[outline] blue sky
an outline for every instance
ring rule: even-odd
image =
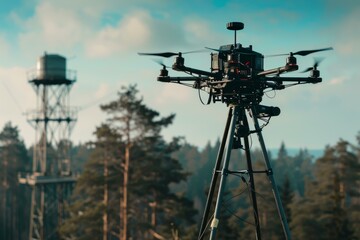
[[[185,136],[188,142],[203,147],[209,140],[213,142],[222,134],[227,112],[226,106],[219,103],[206,106],[201,105],[195,90],[175,85],[156,82],[160,67],[148,57],[139,57],[136,52],[179,51],[197,50],[206,47],[216,48],[233,42],[233,34],[226,29],[226,23],[232,21],[242,21],[246,27],[238,33],[238,40],[244,45],[253,45],[254,50],[265,55],[333,46],[335,50],[297,58],[300,70],[313,65],[313,56],[326,57],[320,66],[323,82],[316,85],[305,85],[269,93],[269,97],[264,97],[263,104],[281,107],[281,115],[273,119],[263,132],[268,147],[275,148],[284,140],[289,148],[323,148],[329,144],[334,144],[341,138],[354,142],[355,136],[360,131],[359,121],[360,57],[360,3],[356,0],[337,1],[333,0],[296,1],[288,0],[235,1],[205,0],[182,1],[178,0],[139,0],[129,1],[107,0],[102,1],[90,0],[8,0],[1,2],[0,13],[0,115],[0,127],[9,121],[18,126],[27,144],[32,144],[36,136],[23,113],[35,108],[35,93],[27,81],[26,73],[35,67],[37,58],[45,52],[60,54],[68,58],[67,68],[77,70],[78,78],[71,92],[71,105],[79,107],[78,121],[71,136],[75,143],[89,141],[95,128],[107,117],[99,111],[98,105],[116,98],[116,90],[125,85],[136,83],[147,104],[164,115],[176,113],[175,123],[163,132],[166,137]],[[209,70],[210,52],[186,55],[186,65]],[[283,66],[285,58],[265,58],[265,68]],[[164,64],[171,65],[173,59],[165,59]],[[181,75],[176,72],[169,72],[173,76]],[[295,76],[306,76],[298,72]]]

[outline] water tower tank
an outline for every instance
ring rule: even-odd
[[[37,79],[42,80],[53,80],[66,79],[66,58],[63,57],[57,54],[46,54],[45,52],[44,56],[39,57],[38,61],[37,62]]]

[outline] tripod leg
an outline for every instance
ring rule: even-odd
[[[244,148],[246,157],[249,176],[249,180],[250,184],[249,183],[251,202],[252,200],[253,211],[256,229],[256,238],[257,240],[261,240],[261,231],[259,217],[257,203],[255,186],[253,172],[251,156],[249,142],[249,135],[250,131],[249,126],[245,112],[245,110],[243,110],[243,123],[247,130],[247,133],[245,137],[244,135]]]
[[[237,106],[234,107],[234,112],[232,116],[230,127],[230,130],[227,137],[227,143],[225,157],[223,164],[223,166],[221,172],[221,176],[220,180],[218,193],[215,207],[213,221],[212,219],[211,225],[211,229],[210,238],[208,238],[212,240],[216,238],[216,233],[219,221],[220,212],[222,201],[222,196],[225,188],[226,178],[228,174],[228,167],[230,159],[233,142],[235,127],[237,120],[240,108]]]
[[[268,177],[272,186],[272,190],[275,200],[278,212],[282,225],[285,236],[287,240],[290,240],[291,238],[290,230],[287,221],[284,209],[281,200],[280,196],[274,177],[272,168],[269,159],[267,152],[262,134],[262,130],[259,125],[257,117],[255,105],[251,109],[253,121],[254,121],[254,125],[259,141],[262,151],[264,159],[266,165],[266,169],[268,174]]]
[[[221,144],[219,149],[215,166],[213,173],[210,187],[204,211],[200,229],[198,240],[202,240],[203,238],[204,232],[206,229],[209,216],[210,209],[212,204],[213,197],[221,165],[225,147],[227,135],[228,135],[230,124],[232,117],[233,109],[229,107],[229,111],[227,120]]]

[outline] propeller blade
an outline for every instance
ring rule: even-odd
[[[318,58],[314,58],[314,68],[317,68],[324,58],[322,58],[316,57]]]
[[[314,67],[310,67],[301,72],[302,73],[308,72],[314,69],[312,68]]]
[[[286,56],[290,55],[287,53],[285,54],[278,54],[268,55],[263,56],[265,57],[273,57],[282,56]]]
[[[205,47],[206,49],[215,51],[220,52],[222,52],[220,51],[222,50],[213,48],[207,47]]]
[[[312,70],[316,70],[320,63],[324,58],[322,58],[316,57],[318,58],[314,58],[314,63],[313,67],[310,67],[301,72],[302,73],[308,72]]]
[[[166,66],[163,62],[162,60],[158,59],[152,59],[152,60],[165,68],[168,68],[170,66]]]
[[[181,53],[183,54],[196,53],[204,52],[208,52],[206,50],[202,49],[200,50],[196,50],[184,52]]]
[[[153,53],[138,53],[138,55],[141,55],[156,56],[168,58],[174,56],[179,56],[183,54],[195,53],[200,52],[205,52],[205,50],[193,50],[195,51],[179,52],[169,52]]]
[[[303,50],[292,53],[292,52],[289,54],[281,54],[267,55],[264,57],[272,57],[279,56],[296,55],[305,56],[313,53],[322,51],[333,50],[332,46],[327,48],[318,49],[312,50]]]
[[[142,55],[155,56],[163,57],[167,58],[178,55],[181,53],[167,52],[163,52],[161,53],[138,53],[138,55]]]
[[[313,50],[304,50],[293,53],[293,55],[297,55],[304,56],[317,52],[324,51],[333,50],[333,48],[332,47],[328,47],[328,48],[317,49]]]

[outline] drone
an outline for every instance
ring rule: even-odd
[[[157,79],[159,82],[178,83],[192,82],[192,87],[196,89],[200,89],[209,93],[209,102],[222,102],[229,105],[234,104],[245,107],[253,105],[257,105],[261,102],[265,90],[282,90],[290,83],[294,84],[317,83],[321,82],[320,72],[317,68],[320,61],[316,61],[314,65],[303,72],[310,72],[309,77],[283,77],[282,74],[298,70],[296,55],[303,56],[322,51],[332,50],[332,47],[312,50],[304,50],[285,54],[269,55],[272,56],[287,56],[285,65],[274,69],[264,70],[264,55],[253,50],[252,46],[245,47],[236,41],[236,32],[244,28],[243,22],[229,22],[226,26],[228,30],[234,31],[234,44],[222,45],[219,49],[207,48],[206,49],[214,51],[211,55],[211,71],[206,71],[189,67],[185,65],[185,60],[182,54],[192,53],[197,51],[186,52],[137,53],[140,55],[147,55],[168,58],[176,56],[173,64],[172,69],[176,71],[187,73],[190,77],[174,77],[170,76],[166,65],[161,62],[158,63],[163,66]]]
[[[176,57],[171,68],[175,71],[186,73],[190,76],[180,76],[176,77],[170,76],[165,64],[158,62],[162,67],[157,80],[162,82],[183,84],[209,93],[208,104],[218,102],[226,103],[229,109],[228,116],[214,169],[201,224],[198,240],[203,240],[205,235],[209,233],[207,230],[210,226],[210,240],[215,240],[221,215],[221,208],[227,176],[231,174],[238,176],[247,175],[249,180],[242,178],[250,190],[250,200],[253,206],[254,218],[254,225],[256,229],[256,239],[261,240],[261,230],[257,205],[254,176],[256,174],[266,174],[270,182],[286,240],[291,240],[290,229],[287,222],[284,208],[281,203],[281,199],[262,134],[262,128],[259,124],[258,118],[262,120],[266,119],[265,127],[272,116],[277,116],[281,113],[278,107],[260,105],[264,94],[268,91],[281,90],[287,87],[302,84],[314,84],[322,82],[318,68],[321,59],[316,59],[314,65],[302,72],[309,72],[309,77],[284,77],[285,73],[297,71],[299,67],[295,56],[305,56],[318,52],[332,50],[332,47],[310,50],[302,50],[285,54],[269,55],[273,56],[287,56],[285,66],[264,70],[264,55],[253,50],[252,46],[245,47],[236,41],[236,31],[244,29],[244,24],[240,22],[229,22],[226,26],[228,30],[234,31],[234,44],[222,45],[219,49],[205,48],[212,51],[210,72],[186,66],[183,55],[198,51],[182,52],[138,53],[140,55],[157,56],[167,58]],[[250,149],[250,135],[257,133],[265,164],[265,170],[253,170]],[[245,151],[247,170],[229,170],[229,163],[232,149],[240,149]],[[251,129],[248,122],[248,115],[253,121],[255,126]]]

